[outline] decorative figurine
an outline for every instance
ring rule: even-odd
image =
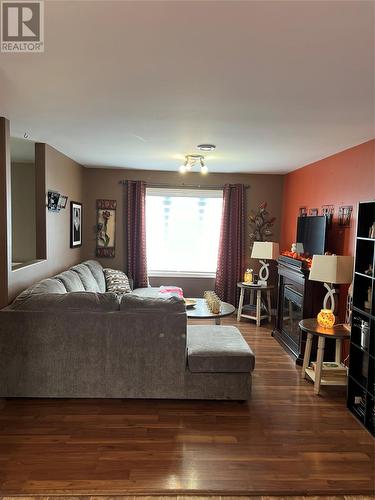
[[[372,225],[369,229],[369,238],[375,238],[375,223],[374,221]]]
[[[367,301],[365,301],[364,306],[365,309],[367,310],[371,310],[372,298],[372,290],[370,286],[367,291]]]
[[[372,276],[373,274],[373,265],[371,264],[370,263],[368,269],[364,271],[364,275],[365,274],[369,276]]]

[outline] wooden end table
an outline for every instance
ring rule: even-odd
[[[237,314],[237,321],[241,321],[241,317],[249,319],[256,321],[256,325],[260,327],[261,319],[268,319],[269,323],[271,320],[271,290],[275,287],[272,285],[266,285],[258,286],[250,285],[240,282],[236,285],[241,290],[239,304]],[[242,313],[243,306],[244,300],[245,290],[250,290],[250,304],[253,304],[254,300],[254,291],[256,294],[256,302],[255,315],[247,314]],[[266,292],[267,304],[267,314],[261,314],[262,296],[262,292]]]
[[[321,328],[315,318],[301,320],[298,325],[302,331],[307,333],[307,339],[305,349],[301,376],[304,379],[307,375],[314,383],[314,392],[317,396],[319,394],[321,385],[346,385],[347,381],[340,378],[334,379],[322,379],[322,372],[324,355],[325,343],[326,338],[332,338],[336,340],[335,357],[335,363],[340,364],[341,362],[341,356],[342,340],[350,338],[350,332],[341,324],[335,325],[331,328]],[[318,336],[318,347],[316,365],[316,370],[309,368],[312,344],[312,340],[314,335]]]

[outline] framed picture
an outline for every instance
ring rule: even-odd
[[[58,209],[65,209],[67,204],[68,196],[59,194],[59,198],[58,205]]]
[[[70,208],[71,209],[70,216],[70,248],[76,248],[82,246],[82,204],[78,202],[70,201]]]
[[[327,226],[329,230],[332,226],[333,217],[334,211],[334,205],[323,205],[322,207],[321,214],[327,217]]]
[[[339,207],[338,216],[338,225],[341,227],[350,227],[351,217],[352,212],[353,210],[353,206],[341,206]]]
[[[97,201],[97,221],[96,254],[97,257],[115,257],[115,240],[116,218],[116,214],[117,200],[109,200],[101,199]]]
[[[318,212],[318,208],[310,208],[309,211],[309,215],[312,216],[317,216],[319,211]]]
[[[59,201],[60,195],[58,192],[52,191],[49,190],[47,196],[47,203],[48,211],[52,211],[55,212],[59,211]]]
[[[302,217],[307,216],[307,207],[300,207],[299,210],[299,216]]]

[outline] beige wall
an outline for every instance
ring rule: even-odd
[[[12,216],[12,262],[26,262],[35,260],[36,256],[36,226],[35,203],[35,166],[34,162],[25,163],[11,162],[11,194]]]
[[[190,173],[184,176],[176,172],[170,172],[139,170],[90,168],[84,170],[84,245],[83,252],[84,258],[95,258],[95,251],[96,199],[112,199],[117,200],[116,243],[116,253],[115,258],[99,259],[103,266],[126,270],[126,243],[123,236],[125,224],[123,198],[123,187],[120,183],[121,180],[143,180],[149,183],[160,183],[175,186],[181,186],[185,183],[191,185],[223,185],[227,183],[242,183],[250,186],[247,191],[247,210],[255,209],[262,201],[267,201],[270,213],[276,216],[273,239],[279,242],[283,183],[283,175],[233,174],[210,174],[203,176],[198,173]],[[206,289],[213,289],[214,279],[170,278],[151,278],[151,284],[155,286],[162,284],[174,284],[183,287],[186,296],[198,296]],[[249,246],[249,227],[247,223],[247,249]]]
[[[57,213],[47,212],[47,259],[23,268],[11,271],[9,278],[9,300],[32,283],[61,271],[83,260],[82,253],[82,248],[70,249],[70,200],[81,202],[83,198],[83,167],[51,147],[46,145],[46,189],[55,190],[68,196],[67,208]]]

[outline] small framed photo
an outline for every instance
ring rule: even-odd
[[[330,229],[332,226],[334,210],[334,205],[323,205],[322,207],[321,214],[326,217],[327,221],[327,227]]]
[[[82,246],[82,204],[78,202],[71,201],[70,204],[70,248],[76,248]]]
[[[300,217],[304,217],[307,216],[307,207],[300,207],[299,210],[299,215]]]
[[[59,211],[59,201],[60,195],[58,192],[52,191],[49,190],[47,196],[47,205],[48,211],[56,212]]]
[[[341,227],[350,227],[351,221],[351,217],[353,209],[353,206],[341,206],[339,207],[338,216],[338,225]]]
[[[68,196],[62,195],[60,193],[58,204],[58,209],[65,209],[67,204]]]
[[[312,216],[318,216],[318,212],[319,212],[318,208],[310,208],[309,211],[309,215]]]

